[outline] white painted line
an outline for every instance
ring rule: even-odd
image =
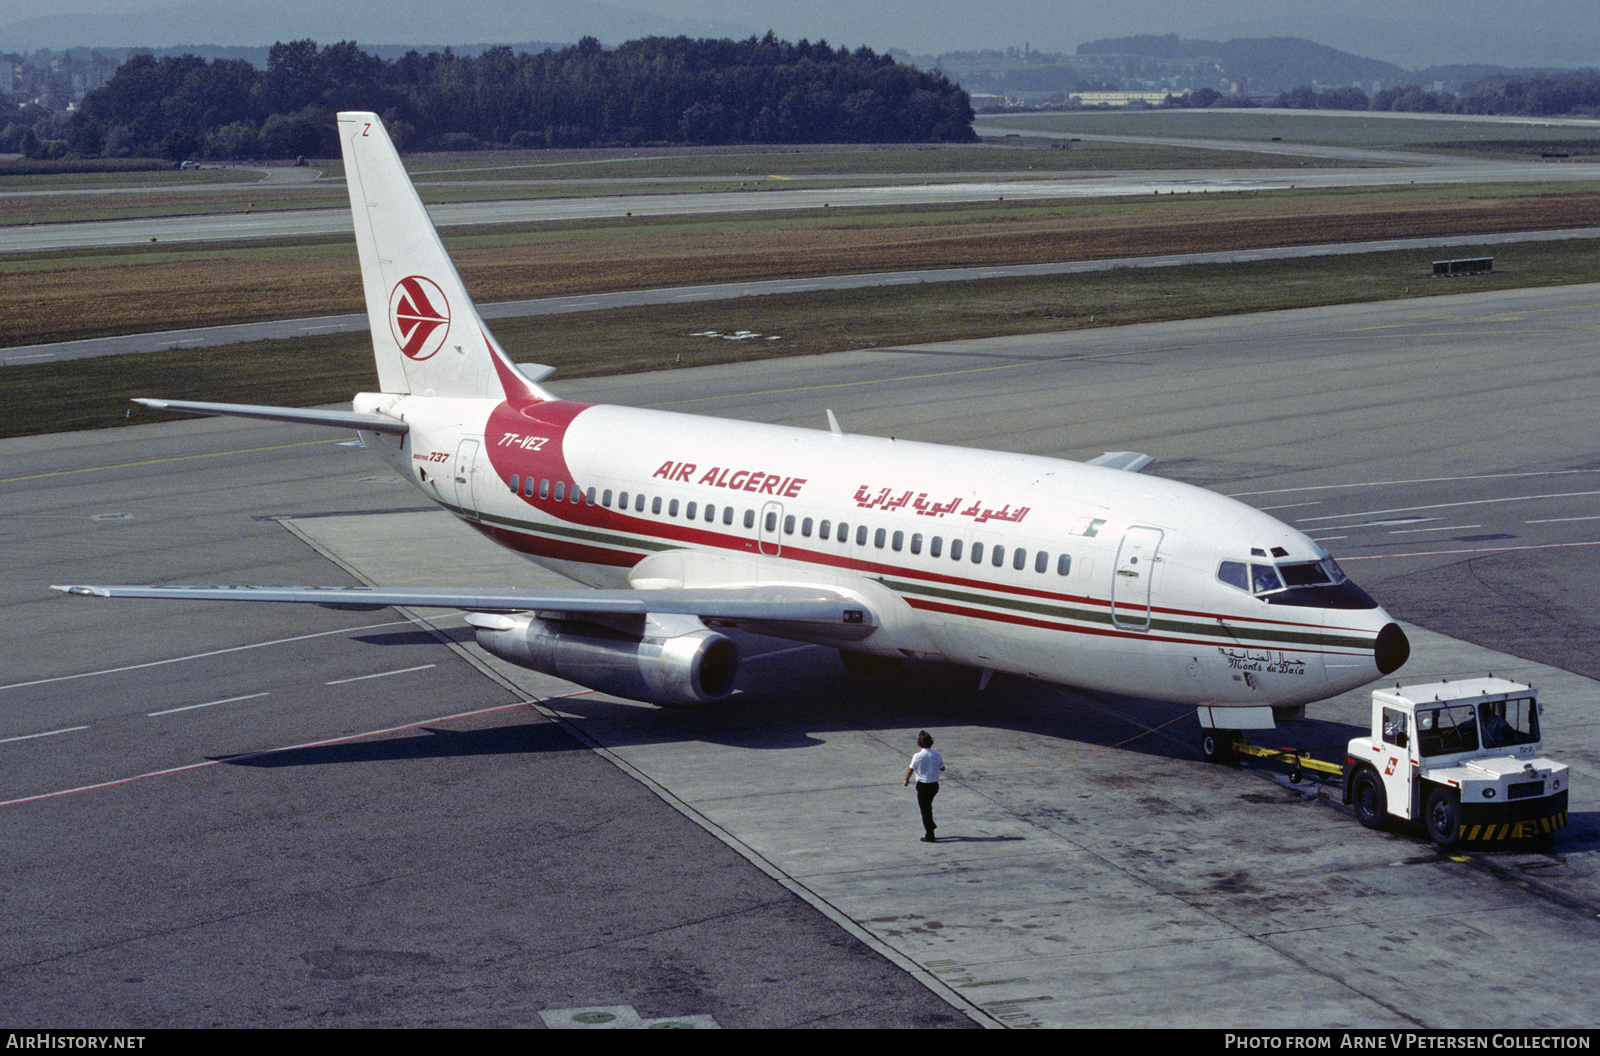
[[[1592,515],[1588,516],[1557,518],[1525,521],[1526,524],[1559,523],[1577,521],[1581,521],[1600,520],[1600,515]]]
[[[809,644],[776,650],[752,656],[741,658],[747,663],[823,647]]]
[[[263,691],[258,693],[169,709],[148,713],[146,717],[154,717],[203,708],[266,696],[268,692]]]
[[[1258,507],[1258,509],[1264,512],[1318,505],[1322,504],[1320,500],[1310,502],[1287,504],[1283,505]]]
[[[360,676],[339,680],[325,682],[325,685],[335,685],[390,676],[433,668],[437,664],[426,664],[409,668]]]
[[[7,743],[57,735],[62,733],[79,731],[90,728],[85,725],[38,733],[4,738],[0,738],[0,743]]]
[[[1506,547],[1460,549],[1363,556],[1348,556],[1340,558],[1340,563],[1345,564],[1355,561],[1375,560],[1425,556],[1446,556],[1472,554],[1494,553],[1591,546],[1600,546],[1600,541],[1589,541],[1585,542],[1541,544]]]
[[[393,727],[317,741],[214,759],[77,787],[1,801],[0,808],[83,792],[105,789],[154,777],[165,776],[304,749],[330,746],[422,727],[433,724],[480,716],[531,705],[532,701],[524,701],[506,704],[424,720]],[[593,691],[585,690],[580,693],[545,698],[545,702],[581,695]]]
[[[1582,470],[1548,471],[1473,475],[1438,478],[1424,478],[1408,480],[1386,480],[1277,489],[1238,493],[1233,493],[1230,497],[1237,498],[1254,495],[1286,494],[1313,491],[1364,488],[1431,483],[1445,483],[1474,480],[1554,476],[1600,472],[1600,470],[1580,469]]]
[[[1367,517],[1391,514],[1479,505],[1573,497],[1586,497],[1600,495],[1600,491],[1586,491],[1582,492],[1514,496],[1458,502],[1434,504],[1401,508],[1383,509],[1319,517],[1298,519],[1296,523],[1303,523],[1310,521],[1346,518],[1353,516]]]
[[[1470,525],[1442,526],[1437,526],[1421,529],[1404,529],[1391,531],[1389,534],[1393,535],[1406,534],[1412,534],[1422,532],[1430,532],[1471,529],[1484,527],[1480,524],[1472,524]]]
[[[101,675],[118,673],[254,649],[336,635],[376,629],[392,626],[409,625],[414,621],[406,620],[397,620],[382,623],[315,633],[194,654],[145,663],[23,682],[0,685],[0,690],[26,687]]]

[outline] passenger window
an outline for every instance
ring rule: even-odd
[[[735,512],[731,506],[723,507],[722,520],[724,525],[732,526]]]
[[[1023,570],[1026,565],[1027,551],[1023,548],[1018,547],[1015,552],[1013,559],[1013,566],[1014,570]]]
[[[942,537],[935,536],[930,539],[929,554],[930,558],[938,558],[942,556]]]
[[[679,512],[680,500],[673,499],[669,501],[668,508],[668,515],[671,517],[677,517]]]
[[[885,529],[879,527],[874,534],[874,547],[880,549],[884,548],[887,534]]]
[[[698,502],[691,501],[686,504],[685,513],[686,519],[691,520],[695,519],[698,511]]]
[[[984,546],[981,542],[973,542],[971,549],[971,562],[975,564],[981,564],[983,556]]]
[[[532,477],[525,478],[523,490],[524,497],[532,499],[535,488],[535,484]]]
[[[596,488],[590,486],[584,494],[584,501],[586,505],[592,506],[596,504]]]
[[[1057,574],[1064,577],[1070,575],[1071,565],[1071,555],[1063,553],[1059,556],[1057,564]]]
[[[642,513],[645,510],[646,498],[643,493],[639,493],[636,497],[635,502],[635,510]]]
[[[651,506],[651,511],[653,515],[660,515],[662,511],[662,499],[660,496],[652,497]]]
[[[923,536],[919,533],[915,533],[911,535],[910,548],[912,554],[921,554]]]
[[[951,539],[950,548],[950,560],[957,561],[961,560],[963,549],[963,542],[960,538]]]
[[[774,511],[768,511],[765,516],[765,531],[769,532],[775,532],[777,528],[777,513]]]
[[[550,482],[546,479],[541,479],[539,486],[539,498],[544,501],[550,497]]]
[[[743,524],[746,529],[750,529],[754,528],[755,522],[755,510],[747,508],[745,512]]]
[[[891,540],[891,549],[896,552],[901,552],[904,542],[905,532],[897,530],[893,534]]]
[[[789,535],[794,534],[795,526],[795,515],[787,515],[784,519],[784,534]]]
[[[519,475],[513,474],[509,480],[509,490],[515,494],[520,490],[520,482]]]
[[[609,489],[606,489],[602,495],[601,504],[605,507],[609,508],[612,503],[613,492]]]
[[[840,543],[847,543],[849,536],[849,528],[848,524],[844,522],[840,522],[837,528],[836,541]]]
[[[619,497],[618,508],[625,511],[628,509],[630,502],[630,493],[626,491],[621,491]]]
[[[582,498],[579,486],[574,482],[568,492],[568,501],[573,504],[579,504]]]
[[[1049,563],[1049,554],[1045,551],[1040,551],[1036,554],[1035,563],[1035,572],[1038,574],[1044,574],[1047,570]]]
[[[993,549],[991,564],[997,568],[1001,567],[1004,563],[1005,547],[996,545]]]
[[[565,491],[565,482],[557,482],[555,486],[554,495],[554,501],[559,502],[564,501]]]
[[[801,536],[808,538],[811,536],[814,522],[812,517],[805,517],[801,523]]]
[[[857,529],[855,545],[859,547],[863,547],[867,544],[868,528],[864,525],[860,525]]]

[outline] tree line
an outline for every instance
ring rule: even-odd
[[[1391,111],[1524,116],[1600,116],[1600,71],[1588,70],[1570,73],[1527,76],[1495,76],[1465,86],[1459,95],[1426,89],[1414,84],[1385,89],[1370,96],[1357,87],[1318,89],[1303,85],[1279,95],[1271,105],[1283,108]]]
[[[590,37],[573,46],[530,54],[499,46],[472,57],[411,51],[392,62],[372,56],[350,41],[320,47],[311,39],[273,45],[264,71],[243,60],[134,56],[103,86],[86,95],[55,149],[84,156],[234,159],[337,155],[335,113],[343,109],[379,112],[399,146],[408,150],[458,150],[488,147],[567,147],[750,143],[971,141],[973,114],[967,94],[941,73],[921,71],[863,47],[852,51],[819,43],[780,41],[771,34],[742,41],[647,37],[609,50]]]

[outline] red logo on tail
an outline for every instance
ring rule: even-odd
[[[440,287],[431,280],[421,276],[410,276],[399,281],[392,290],[389,309],[392,332],[403,354],[415,360],[426,360],[439,350],[448,334],[450,319],[449,305]]]

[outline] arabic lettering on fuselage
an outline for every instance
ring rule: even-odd
[[[1292,675],[1304,675],[1306,671],[1306,660],[1298,658],[1292,658],[1279,651],[1276,656],[1271,652],[1256,652],[1219,647],[1219,650],[1226,659],[1230,669]]]
[[[797,498],[808,479],[767,473],[763,470],[736,469],[731,467],[712,467],[696,477],[697,465],[693,463],[669,461],[664,463],[653,473],[651,477],[672,481],[688,482],[733,490],[791,498]]]
[[[918,515],[940,517],[950,514],[973,519],[976,524],[995,520],[1020,524],[1032,507],[1023,506],[1013,510],[1009,503],[997,509],[985,507],[977,500],[964,506],[959,495],[946,502],[930,501],[926,492],[919,493],[908,490],[897,496],[892,488],[882,488],[874,495],[870,486],[864,484],[857,489],[854,497],[857,507],[866,509],[898,510],[909,505]]]

